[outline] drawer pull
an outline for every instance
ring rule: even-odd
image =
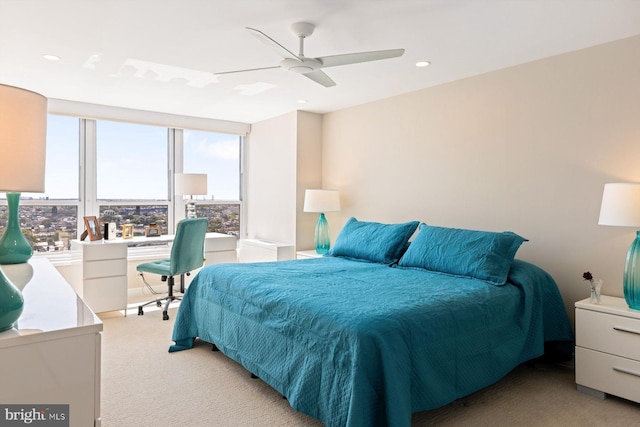
[[[627,370],[626,369],[613,367],[613,370],[619,372],[631,375],[638,377],[640,377],[640,373],[635,372]]]
[[[640,331],[633,330],[620,327],[614,326],[613,329],[617,331],[625,332],[633,334],[640,335]]]

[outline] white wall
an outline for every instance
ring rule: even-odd
[[[295,245],[299,249],[307,249],[313,247],[313,231],[316,218],[315,214],[303,213],[304,189],[309,188],[321,188],[322,158],[321,141],[322,129],[322,115],[300,111],[291,113],[254,124],[246,146],[247,160],[247,199],[245,204],[247,219],[247,237],[268,240]]]
[[[295,112],[254,124],[246,146],[247,162],[247,199],[245,205],[247,220],[246,233],[249,238],[265,239],[285,243],[293,243],[295,238],[295,223],[296,155],[297,129]]]
[[[333,239],[348,217],[385,222],[397,222],[415,219],[435,225],[499,231],[511,230],[529,239],[519,250],[517,257],[536,263],[552,274],[558,283],[571,316],[574,302],[589,295],[588,286],[580,277],[588,270],[605,281],[603,293],[622,296],[621,282],[626,253],[635,235],[634,229],[601,226],[597,224],[603,185],[608,182],[640,181],[640,36],[518,66],[325,115],[323,122],[323,187],[341,189],[343,209],[332,223]]]

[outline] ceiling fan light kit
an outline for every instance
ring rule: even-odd
[[[279,68],[302,75],[323,86],[328,87],[337,85],[322,69],[328,67],[346,65],[392,58],[404,55],[404,49],[383,50],[318,57],[313,58],[304,56],[304,39],[313,34],[316,25],[305,22],[298,22],[291,25],[291,31],[299,38],[299,54],[295,54],[279,43],[259,30],[247,27],[250,32],[263,43],[280,55],[283,59],[278,66],[265,67],[214,73],[217,75],[237,73]]]

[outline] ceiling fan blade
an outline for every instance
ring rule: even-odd
[[[230,71],[220,72],[214,72],[214,75],[218,75],[229,74],[246,72],[263,70],[274,69],[278,69],[282,67],[278,66],[272,66],[270,67],[266,67],[247,69]]]
[[[329,56],[314,58],[322,61],[323,67],[329,67],[345,65],[357,63],[373,61],[403,56],[405,49],[392,49],[390,50],[385,50],[356,53]]]
[[[272,49],[281,56],[286,59],[293,59],[301,61],[299,57],[271,38],[259,30],[248,27],[246,27],[253,35],[263,43]]]
[[[317,70],[308,73],[302,74],[306,77],[326,87],[331,87],[337,84],[326,74],[322,70]]]

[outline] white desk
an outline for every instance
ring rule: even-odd
[[[0,403],[5,404],[45,405],[60,404],[69,404],[70,427],[100,426],[100,384],[102,323],[46,258],[32,258],[28,263],[1,266],[7,277],[22,291],[24,299],[24,309],[16,324],[16,328],[0,333],[0,379]]]
[[[128,289],[127,264],[129,246],[164,243],[168,244],[173,241],[175,235],[163,235],[156,237],[135,237],[131,239],[123,239],[92,241],[71,240],[72,264],[72,274],[71,283],[75,290],[91,308],[95,313],[126,309]],[[229,262],[237,262],[237,240],[235,236],[219,233],[206,233],[204,248],[205,265]]]

